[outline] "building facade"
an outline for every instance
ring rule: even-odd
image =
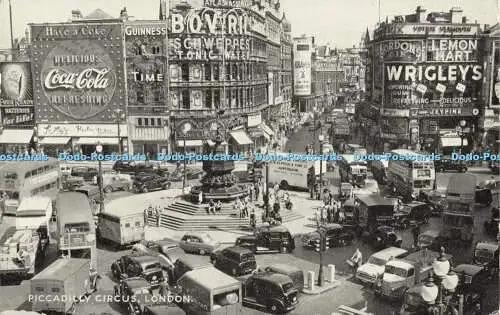
[[[111,17],[97,9],[92,14],[82,19],[80,12],[74,12],[74,18],[72,22],[59,23],[31,24],[31,71],[33,75],[33,94],[36,111],[37,129],[40,145],[44,148],[46,153],[55,153],[65,150],[88,153],[94,152],[97,144],[103,145],[103,152],[118,152],[127,149],[127,125],[114,122],[116,113],[126,111],[126,84],[122,78],[125,78],[122,21]]]
[[[415,14],[397,17],[390,23],[382,23],[374,30],[374,37],[369,46],[370,53],[369,62],[370,66],[366,84],[370,93],[368,106],[374,106],[379,112],[380,137],[384,141],[378,148],[388,149],[392,147],[408,146],[430,150],[435,150],[450,143],[457,143],[456,139],[463,135],[468,139],[469,150],[473,147],[473,139],[479,125],[479,118],[485,109],[483,86],[485,71],[481,56],[480,25],[473,23],[468,23],[460,8],[453,8],[448,12],[435,12],[427,13],[424,8],[418,7]],[[465,127],[460,127],[460,122],[465,122]],[[457,128],[464,128],[458,135]]]

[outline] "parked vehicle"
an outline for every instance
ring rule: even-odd
[[[161,189],[170,189],[171,183],[168,178],[157,175],[153,175],[151,176],[137,177],[134,179],[133,188],[135,192],[140,193],[146,193],[152,190]]]
[[[147,162],[129,161],[116,161],[113,166],[112,169],[117,172],[121,173],[134,175],[139,172],[154,172],[155,168],[153,164],[145,163]]]
[[[389,247],[401,247],[402,242],[402,238],[396,233],[393,227],[383,225],[377,227],[373,230],[364,235],[364,239],[373,246],[377,249],[383,249]]]
[[[352,184],[348,183],[341,183],[339,188],[339,192],[338,196],[341,201],[344,201],[350,198],[352,198],[354,188]]]
[[[290,231],[285,227],[280,225],[278,226],[271,226],[259,228],[254,235],[241,236],[236,239],[235,245],[238,246],[250,249],[253,253],[263,253],[276,252],[287,253],[292,252],[295,248],[295,243]]]
[[[169,280],[169,284],[176,285],[178,279],[179,279],[186,273],[193,270],[209,268],[213,267],[210,262],[198,256],[185,256],[179,258],[174,262],[174,266],[171,274]]]
[[[99,187],[90,185],[82,185],[84,186],[79,186],[71,190],[71,191],[80,193],[85,194],[90,201],[99,202],[100,200],[100,196]]]
[[[379,195],[380,191],[378,183],[375,179],[365,179],[361,186],[363,186],[361,188],[357,189],[354,190],[354,195],[367,194],[367,195],[372,194]],[[359,192],[357,191],[360,190]]]
[[[373,177],[379,184],[383,185],[387,184],[388,178],[387,173],[388,165],[388,161],[386,160],[376,160],[371,162],[371,171],[373,175]]]
[[[120,247],[125,246],[139,242],[144,239],[145,217],[144,201],[134,196],[116,199],[115,199],[106,204],[104,213],[98,214],[97,233],[98,239],[102,242],[112,242],[115,246]]]
[[[281,160],[270,161],[268,165],[269,181],[270,184],[278,183],[282,189],[287,189],[291,187],[301,189],[309,189],[314,181],[319,178],[320,170],[324,173],[327,171],[326,161],[319,161],[305,160],[301,161],[286,159]],[[320,162],[324,165],[320,168]]]
[[[114,293],[115,301],[121,308],[125,308],[129,314],[143,314],[144,309],[146,305],[153,303],[153,291],[150,283],[146,280],[140,277],[131,278],[120,280],[119,284],[114,286]]]
[[[447,243],[447,241],[442,235],[441,231],[433,230],[427,230],[422,233],[418,236],[417,245],[418,249],[428,249],[434,251],[440,251],[441,247],[446,247]]]
[[[181,305],[187,314],[200,315],[238,315],[242,314],[242,301],[243,299],[241,282],[212,267],[212,268],[192,270],[183,275],[177,282],[181,290],[182,295],[191,297],[191,302]]]
[[[325,237],[329,247],[339,247],[346,246],[350,244],[354,241],[355,237],[354,233],[352,231],[348,230],[339,224],[332,223],[323,225],[322,228],[324,229]],[[315,231],[306,234],[303,236],[302,241],[303,246],[307,248],[315,248],[316,244],[320,239],[320,234]]]
[[[132,188],[133,182],[131,175],[127,174],[111,173],[105,173],[101,175],[103,181],[102,185],[104,192],[109,193],[114,191],[121,190],[127,191]],[[98,186],[98,178],[96,175],[93,179],[93,183]]]
[[[442,156],[440,160],[435,160],[435,169],[439,172],[443,172],[451,170],[453,171],[457,171],[462,173],[466,173],[468,169],[469,163],[466,161],[459,160],[455,160],[451,159],[451,156]]]
[[[179,243],[179,247],[183,249],[187,253],[196,253],[202,255],[210,254],[220,247],[220,243],[212,239],[208,233],[198,233],[186,233],[181,239]]]
[[[92,287],[88,284],[93,283],[89,277],[90,273],[90,259],[65,258],[60,258],[30,280],[31,290],[31,294],[37,296],[54,296],[50,299],[34,299],[31,306],[33,311],[42,312],[51,312],[67,314],[71,314],[75,309],[75,299],[78,299],[95,291],[96,287]]]
[[[355,276],[357,280],[365,284],[372,285],[375,283],[376,279],[384,273],[386,263],[392,259],[401,259],[408,255],[408,251],[404,249],[396,247],[390,247],[375,253],[371,255],[367,262],[359,267],[356,272]]]
[[[163,274],[158,257],[149,255],[125,255],[111,264],[111,271],[114,278],[119,280],[134,277],[142,277],[154,286],[158,287],[163,280]]]
[[[443,212],[447,205],[446,200],[446,195],[442,194],[441,192],[435,191],[431,191],[429,192],[423,193],[419,195],[418,201],[426,203],[431,208],[431,212],[432,216],[441,216]]]
[[[303,270],[293,266],[284,264],[274,264],[269,266],[268,266],[263,269],[264,272],[275,273],[282,274],[288,276],[292,279],[294,286],[300,293],[304,288],[304,274]]]
[[[281,314],[289,312],[296,308],[298,304],[298,291],[294,286],[292,279],[288,276],[276,273],[256,273],[239,279],[243,282],[243,305],[250,307],[267,309],[269,311],[276,314]]]
[[[85,181],[83,177],[75,177],[70,175],[68,176],[64,176],[62,180],[62,190],[65,191],[73,191],[78,188],[85,185]]]
[[[491,278],[495,279],[498,275],[499,265],[499,258],[500,254],[499,249],[499,245],[496,243],[478,242],[476,245],[473,256],[473,263],[480,266],[484,267],[489,273]]]
[[[383,275],[377,279],[374,289],[377,295],[389,298],[397,299],[401,299],[409,288],[424,282],[427,279],[433,275],[432,263],[440,256],[440,253],[427,250],[424,249],[408,255],[403,259],[394,259],[387,262],[385,268]],[[445,259],[451,261],[452,256],[445,253]]]
[[[132,246],[132,252],[143,252],[145,247],[149,252],[155,252],[163,255],[169,258],[174,261],[178,258],[184,255],[184,251],[180,248],[178,244],[172,241],[167,239],[159,240],[150,241],[144,240],[139,243]]]
[[[238,276],[245,275],[251,273],[256,270],[257,266],[255,259],[254,253],[248,249],[241,247],[237,246],[233,246],[215,252],[211,254],[211,260],[213,264],[216,268],[233,276]]]
[[[94,168],[90,167],[82,166],[76,166],[78,167],[73,167],[71,170],[71,176],[80,177],[81,177],[86,181],[92,181],[94,177],[98,175],[98,170]]]
[[[404,204],[394,213],[394,225],[402,229],[405,229],[412,225],[419,224],[417,225],[428,224],[430,218],[432,214],[432,209],[428,204],[421,202],[415,201],[410,203]]]
[[[366,196],[359,196],[355,197],[356,211],[356,215],[355,219],[358,235],[362,235],[364,232],[373,233],[377,226],[385,225],[389,226],[392,225],[394,216],[394,200],[373,195],[368,195]]]

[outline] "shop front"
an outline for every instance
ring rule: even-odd
[[[0,152],[5,153],[25,154],[30,152],[30,149],[35,141],[35,135],[33,129],[0,129]]]
[[[132,153],[134,154],[141,153],[146,155],[149,159],[153,159],[160,153],[165,154],[170,152],[170,129],[168,123],[168,118],[150,117],[130,117],[129,121],[130,131],[130,137]]]
[[[217,119],[205,120],[185,119],[178,121],[174,121],[174,135],[175,145],[172,151],[174,153],[188,153],[201,154],[210,151],[214,148],[217,135],[221,136],[223,141],[221,144],[224,148],[225,152],[228,152],[228,145],[226,132],[227,130],[223,120]]]
[[[246,153],[248,154],[253,151],[253,146],[254,142],[245,130],[243,126],[229,132],[228,146],[229,144],[228,152],[232,154],[233,153]]]
[[[108,124],[38,124],[38,134],[40,146],[43,146],[44,153],[54,156],[61,152],[69,152],[87,154],[95,152],[97,143],[103,145],[103,153],[107,154],[112,153],[124,152],[128,152],[128,147],[127,142],[128,134],[126,125]]]
[[[254,148],[262,152],[266,152],[270,148],[272,144],[272,140],[275,133],[264,121],[260,113],[256,114],[250,115],[247,116],[247,132],[251,137],[254,143]]]

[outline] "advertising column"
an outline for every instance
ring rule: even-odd
[[[95,152],[96,143],[103,145],[103,152],[119,152],[119,142],[126,147],[127,127],[116,122],[117,113],[125,113],[126,106],[124,72],[123,40],[121,23],[62,23],[58,24],[31,24],[32,43],[32,71],[34,78],[34,94],[37,104],[36,111],[40,143],[47,146],[56,147],[56,151],[67,150],[80,151],[84,153]]]
[[[300,38],[294,38],[293,51],[293,93],[298,103],[299,112],[307,112],[313,110],[307,99],[307,97],[311,95],[312,89],[312,60],[313,42],[311,37],[302,37]]]

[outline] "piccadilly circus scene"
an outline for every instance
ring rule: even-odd
[[[0,0],[0,315],[250,315],[271,314],[314,315],[499,315],[500,196],[500,0],[43,0]]]

